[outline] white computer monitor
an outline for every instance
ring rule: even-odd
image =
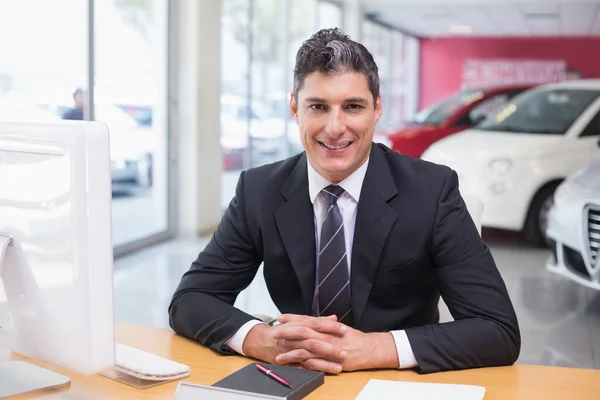
[[[22,123],[0,122],[0,346],[32,358],[45,361],[84,375],[94,374],[115,366],[115,349],[113,311],[113,258],[111,234],[111,191],[109,137],[107,126],[98,122],[60,121],[53,123]]]

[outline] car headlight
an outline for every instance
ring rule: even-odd
[[[512,161],[509,159],[494,159],[496,160],[492,160],[488,165],[488,168],[490,172],[496,175],[502,175],[508,172],[512,167]]]

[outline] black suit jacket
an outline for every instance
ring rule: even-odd
[[[358,204],[351,262],[351,297],[355,328],[364,332],[380,332],[405,329],[421,373],[444,370],[512,364],[520,353],[520,335],[517,319],[505,286],[489,250],[482,241],[459,193],[456,173],[449,168],[399,154],[380,144],[372,144],[370,159]],[[182,278],[169,307],[170,323],[173,330],[225,354],[233,353],[224,343],[245,323],[254,318],[233,307],[237,295],[251,283],[260,264],[264,261],[264,276],[272,300],[282,313],[310,314],[315,282],[316,249],[313,205],[309,198],[306,154],[302,153],[281,162],[248,170],[241,174],[235,195],[210,242]],[[439,324],[438,304],[440,292],[456,321]]]

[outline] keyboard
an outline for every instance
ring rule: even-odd
[[[116,354],[115,369],[123,373],[145,380],[171,380],[184,378],[190,375],[190,370],[189,366],[173,361],[139,349],[122,344],[116,342]]]

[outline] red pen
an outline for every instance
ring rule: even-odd
[[[269,377],[281,384],[289,388],[293,387],[292,386],[288,381],[281,377],[271,370],[260,364],[256,364],[258,370],[265,374]]]

